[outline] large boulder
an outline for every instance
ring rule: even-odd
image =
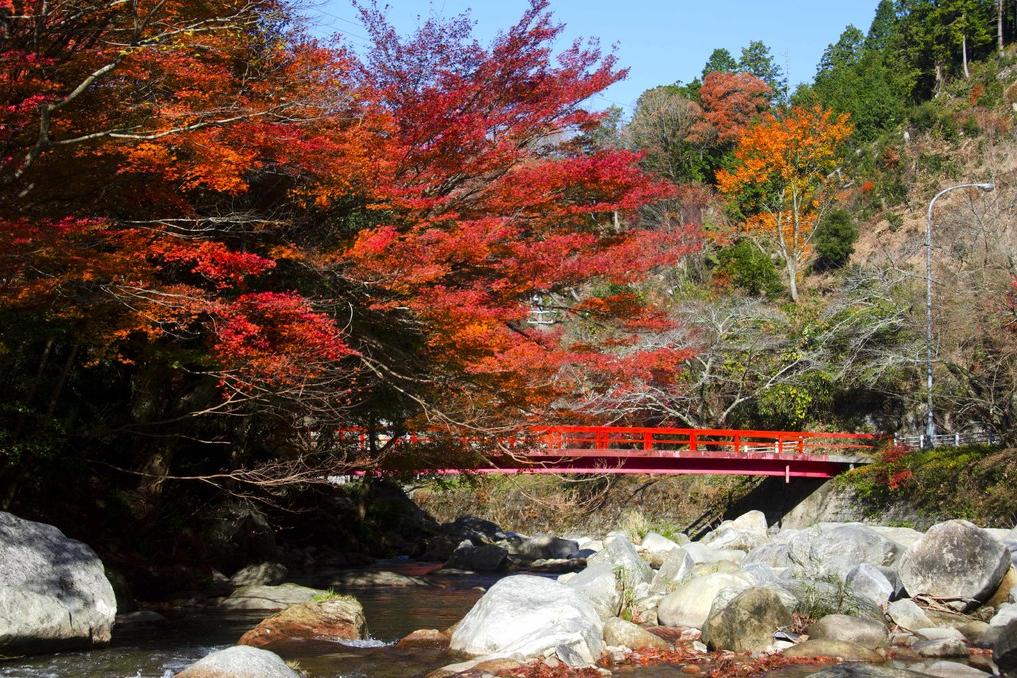
[[[247,646],[235,646],[208,655],[176,674],[176,678],[299,678],[299,674],[289,668],[279,656],[269,651]]]
[[[898,543],[881,535],[868,526],[857,523],[822,523],[802,530],[784,530],[769,542],[748,552],[742,565],[758,563],[777,568],[785,568],[807,578],[818,579],[833,577],[843,580],[853,568],[862,563],[867,563],[878,566],[888,566],[894,564],[902,550]]]
[[[83,648],[109,642],[117,608],[114,590],[104,572],[103,564],[91,548],[80,542],[68,538],[56,527],[23,519],[0,511],[0,655],[50,651],[79,647]]]
[[[912,597],[922,594],[940,598],[965,600],[969,609],[988,599],[997,589],[1011,565],[1009,550],[982,529],[965,520],[952,520],[932,526],[922,538],[910,546],[904,554],[899,565],[899,571],[903,584]]]
[[[508,564],[508,552],[500,546],[486,544],[480,546],[462,545],[454,551],[445,565],[446,568],[479,572],[496,572],[505,569]]]
[[[328,595],[327,591],[306,587],[291,583],[276,586],[256,585],[239,587],[228,597],[220,601],[220,607],[231,610],[282,610],[293,605],[312,602],[316,597],[320,598]]]
[[[573,589],[553,580],[530,575],[516,575],[504,578],[492,586],[455,628],[450,645],[451,650],[473,655],[524,658],[540,656],[553,651],[566,660],[577,658],[572,663],[593,665],[603,650],[603,622],[591,603]]]
[[[510,540],[504,543],[509,554],[526,560],[557,560],[573,558],[579,550],[579,544],[575,541],[544,534],[517,540]]]
[[[276,585],[283,582],[288,572],[287,566],[274,562],[264,562],[247,566],[236,572],[230,579],[230,583],[236,586],[261,585]]]
[[[691,576],[696,563],[691,555],[683,547],[668,552],[651,581],[650,589],[652,593],[663,594],[672,592],[682,583]]]
[[[766,519],[764,514],[760,511],[751,511],[731,521],[724,521],[715,529],[701,539],[702,544],[711,546],[715,549],[727,549],[749,551],[765,543],[768,536]]]
[[[912,599],[902,599],[891,603],[887,607],[887,614],[896,625],[903,629],[912,631],[918,629],[932,627],[934,624],[920,607]]]
[[[587,559],[588,565],[606,564],[613,569],[620,569],[630,585],[634,586],[641,583],[650,583],[654,573],[650,566],[641,558],[628,538],[620,534],[612,534],[604,543],[604,548]]]
[[[773,633],[792,624],[791,615],[777,594],[773,590],[762,587],[754,587],[744,590],[722,606],[716,601],[702,630],[702,639],[712,650],[723,650],[761,652],[773,649]]]
[[[715,573],[689,579],[679,586],[676,591],[663,597],[658,606],[658,618],[661,625],[674,627],[679,626],[701,628],[708,618],[715,599],[722,589],[734,589],[743,590],[752,586],[752,581],[747,575],[741,574]]]
[[[508,534],[501,530],[499,526],[492,522],[484,519],[472,516],[461,516],[453,522],[441,526],[442,531],[457,543],[467,540],[476,545],[486,544],[509,538]]]
[[[669,553],[680,548],[680,544],[655,532],[649,532],[642,539],[639,549],[647,561],[653,566],[658,568],[662,565]]]
[[[823,617],[810,625],[807,632],[810,638],[849,642],[858,644],[870,649],[889,646],[889,635],[886,626],[882,623],[873,619],[840,614],[831,614]]]
[[[365,628],[365,619],[362,605],[352,596],[336,596],[324,601],[307,603],[291,606],[279,613],[264,620],[241,637],[237,644],[265,648],[294,640],[354,640],[362,638]]]
[[[606,620],[617,615],[621,604],[621,594],[617,573],[606,563],[596,563],[567,579],[566,585],[578,592],[592,604],[602,619]]]

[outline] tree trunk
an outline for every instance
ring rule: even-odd
[[[936,62],[935,67],[935,91],[934,96],[938,97],[942,93],[944,81],[942,63]]]
[[[789,259],[786,263],[786,267],[788,275],[789,287],[789,291],[792,302],[797,303],[799,300],[799,292],[797,282],[797,268],[796,263],[793,259]]]
[[[1004,40],[1003,19],[1004,15],[1003,8],[1004,0],[996,0],[997,16],[997,48],[999,53],[1002,54],[1004,47]]]
[[[970,74],[968,65],[967,50],[967,46],[966,35],[962,35],[962,54],[963,72],[965,79],[970,79]]]

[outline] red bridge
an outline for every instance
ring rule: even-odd
[[[495,448],[481,451],[472,441],[461,440],[465,448],[477,452],[477,461],[455,469],[443,454],[428,462],[426,454],[394,454],[392,469],[440,474],[475,473],[586,474],[718,474],[823,478],[830,478],[856,465],[868,463],[883,437],[871,434],[603,426],[554,426],[531,428],[526,436],[499,440]],[[399,438],[393,447],[397,450],[419,450],[438,438],[410,433]],[[366,445],[365,433],[346,431],[359,436],[360,445]]]

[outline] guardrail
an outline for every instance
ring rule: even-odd
[[[999,443],[1000,439],[995,433],[987,431],[976,431],[974,432],[961,432],[938,434],[932,437],[931,447],[948,446],[974,445],[979,444],[994,445]],[[916,448],[925,448],[929,438],[923,434],[902,436],[898,435],[893,437],[893,445]]]

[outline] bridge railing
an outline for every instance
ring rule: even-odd
[[[872,434],[723,429],[701,429],[645,427],[592,426],[552,426],[534,428],[533,432],[538,435],[544,449],[550,452],[557,450],[624,450],[637,455],[641,452],[647,454],[691,452],[725,452],[737,454],[856,454],[872,451],[883,438]]]
[[[623,453],[627,456],[669,456],[686,453],[699,454],[722,453],[741,455],[831,455],[856,456],[871,452],[883,441],[883,437],[873,434],[727,429],[701,429],[652,427],[593,426],[560,425],[527,428],[526,433],[516,436],[500,436],[497,441],[501,447],[531,456],[553,456],[563,452],[574,453],[606,451]],[[424,433],[415,432],[402,435],[396,442],[397,446],[424,444],[439,439]],[[357,440],[361,448],[367,448],[366,432],[362,429],[344,429],[345,438]],[[480,441],[457,437],[458,442],[465,447],[472,447]],[[391,437],[382,433],[378,442],[387,442]]]

